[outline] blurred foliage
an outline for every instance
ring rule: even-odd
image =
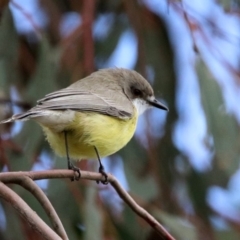
[[[208,123],[209,133],[213,137],[215,154],[216,162],[215,162],[219,169],[224,169],[227,174],[231,175],[234,170],[239,166],[239,155],[240,151],[239,147],[240,135],[240,130],[237,122],[233,115],[227,114],[225,110],[223,99],[220,87],[216,82],[213,77],[202,62],[200,62],[197,67],[198,73],[200,80],[200,84],[202,92],[202,97],[203,105]],[[215,109],[214,111],[211,109]],[[228,161],[225,160],[228,159]]]
[[[137,42],[137,60],[134,68],[148,78],[149,67],[154,74],[153,85],[156,95],[166,101],[170,110],[165,123],[162,136],[152,137],[150,129],[152,121],[150,111],[144,117],[149,126],[144,135],[149,146],[143,146],[139,138],[133,138],[129,144],[117,154],[122,157],[130,191],[135,200],[152,214],[178,239],[186,240],[203,239],[239,239],[239,222],[233,222],[217,214],[206,202],[207,190],[213,185],[226,187],[231,176],[239,166],[239,126],[235,117],[224,112],[222,90],[210,73],[203,60],[197,62],[196,69],[199,79],[202,104],[207,122],[209,139],[202,143],[214,154],[212,168],[205,173],[198,172],[192,168],[186,156],[177,149],[173,141],[174,126],[179,119],[176,107],[178,83],[174,63],[175,55],[165,21],[137,0],[100,0],[96,1],[90,0],[75,1],[71,0],[40,0],[39,4],[47,16],[49,24],[41,30],[26,12],[22,11],[14,0],[12,6],[19,10],[33,26],[34,31],[26,34],[17,32],[7,0],[1,5],[0,34],[0,90],[4,93],[0,100],[11,99],[7,112],[1,108],[1,119],[8,117],[12,111],[17,97],[24,103],[34,106],[35,102],[49,92],[62,88],[94,71],[106,63],[116,48],[123,33],[128,30],[134,31]],[[62,180],[50,180],[45,190],[62,221],[70,240],[79,239],[89,240],[100,239],[145,239],[152,240],[158,238],[149,226],[124,205],[122,213],[110,205],[101,195],[111,187],[103,188],[86,181],[73,182]],[[37,163],[41,163],[41,155],[43,151],[49,154],[56,169],[66,167],[65,159],[59,159],[50,150],[39,127],[35,123],[29,122],[12,134],[13,124],[5,125],[4,133],[9,132],[12,138],[4,137],[0,139],[1,163],[2,170],[7,166],[10,171],[30,170]],[[1,202],[6,220],[6,227],[0,226],[0,239],[38,239],[35,233],[17,216],[13,209],[4,202]],[[69,34],[63,37],[59,30],[62,17],[69,12],[75,12],[81,15],[81,24]],[[93,36],[92,31],[95,21],[103,15],[109,15],[111,20],[106,27],[104,36],[99,38]],[[49,224],[47,217],[40,205],[27,193],[22,189],[13,187],[30,206]],[[211,220],[212,216],[217,216],[226,223],[227,227],[223,229],[214,227]],[[219,1],[225,10],[231,9],[231,1]],[[180,171],[176,166],[176,160],[184,165],[184,171]],[[91,166],[81,162],[80,166],[91,170]],[[12,92],[14,88],[17,93],[13,98]],[[112,192],[106,199],[111,200]]]

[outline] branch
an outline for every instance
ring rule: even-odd
[[[83,3],[81,15],[82,15],[83,42],[83,65],[85,73],[86,74],[92,73],[95,69],[94,64],[94,44],[92,31],[92,27],[94,19],[94,14],[96,6],[96,2],[93,0],[84,0]]]
[[[18,183],[20,185],[33,194],[40,203],[49,217],[49,218],[51,221],[54,229],[63,240],[67,240],[69,238],[68,237],[62,224],[62,223],[57,214],[51,203],[44,193],[33,180],[25,176],[21,176]]]
[[[42,36],[40,27],[37,25],[33,19],[32,15],[28,12],[19,4],[14,1],[11,1],[11,4],[22,13],[25,18],[29,21],[35,31],[36,34],[38,38],[41,38]]]
[[[117,192],[123,200],[134,212],[145,220],[163,239],[168,240],[174,240],[174,239],[159,222],[144,209],[138,205],[130,195],[125,191],[117,180],[112,174],[108,174],[108,178],[109,182]],[[73,178],[76,173],[71,170],[45,170],[47,171],[25,172],[8,172],[0,173],[0,180],[4,183],[18,183],[22,177],[28,177],[34,180],[48,179],[59,178]],[[100,173],[81,171],[81,179],[104,181],[106,179]]]
[[[17,194],[12,190],[0,181],[0,197],[2,198],[12,206],[16,209],[20,216],[24,218],[33,229],[40,234],[43,239],[52,240],[61,240],[61,238],[43,221]]]
[[[144,39],[144,32],[145,30],[144,25],[144,21],[146,21],[146,19],[144,19],[143,10],[143,9],[137,1],[132,1],[124,0],[123,3],[124,8],[125,6],[127,16],[135,32],[137,39],[137,47],[138,55],[137,66],[139,66],[140,71],[143,76],[146,77],[146,51]]]

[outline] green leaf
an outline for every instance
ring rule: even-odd
[[[222,93],[225,89],[221,89],[217,83],[202,61],[197,64],[197,71],[199,78],[202,100],[203,107],[206,115],[208,126],[208,131],[209,135],[213,137],[214,144],[215,158],[220,169],[224,169],[228,174],[235,172],[239,165],[239,159],[240,151],[239,146],[240,136],[239,127],[236,120],[233,115],[228,114],[225,109]]]
[[[125,172],[131,191],[133,194],[138,196],[145,201],[149,201],[153,199],[159,194],[159,190],[155,181],[152,175],[148,174],[143,174],[145,168],[148,160],[147,158],[146,151],[142,146],[141,147],[134,137],[129,144],[123,149],[121,150],[120,155],[123,157],[124,161],[124,166]]]
[[[82,239],[83,230],[79,228],[79,225],[82,225],[82,213],[81,215],[83,204],[82,199],[79,201],[74,194],[76,191],[76,195],[78,195],[78,188],[79,182],[72,182],[68,179],[63,180],[58,179],[54,180],[49,180],[49,186],[47,191],[47,195],[61,220],[69,239],[74,240],[78,240]]]
[[[239,238],[239,233],[236,231],[232,230],[228,229],[230,230],[219,231],[221,230],[217,231],[215,231],[216,237],[217,240],[238,240]]]
[[[219,5],[223,5],[221,6],[225,9],[223,10],[229,11],[230,10],[232,5],[233,5],[233,1],[231,0],[218,0]]]
[[[14,25],[11,12],[8,8],[5,8],[1,17],[0,32],[0,88],[8,88],[13,81],[17,78],[17,73],[18,73],[16,65],[18,52],[18,38]]]
[[[95,183],[90,183],[86,189],[86,197],[84,211],[84,224],[86,228],[86,230],[84,233],[84,240],[94,240],[103,239],[103,231],[102,233],[103,225],[103,221],[101,213],[99,208],[96,203],[96,199],[97,189],[93,184],[97,184]]]
[[[161,224],[163,224],[174,237],[179,240],[197,240],[198,238],[197,236],[195,227],[189,222],[188,221],[177,216],[172,215],[157,209],[154,210],[154,215],[159,219],[160,219]]]
[[[37,68],[34,75],[28,85],[26,95],[27,98],[36,101],[44,97],[46,94],[51,92],[57,89],[57,77],[56,79],[58,69],[59,59],[61,54],[61,50],[59,48],[51,46],[49,42],[44,35],[39,49],[39,54]]]
[[[1,199],[1,203],[5,211],[6,223],[6,229],[3,230],[1,229],[2,234],[6,237],[2,239],[16,239],[16,237],[17,235],[19,240],[23,240],[26,239],[22,233],[21,222],[21,220],[16,211],[13,207]]]

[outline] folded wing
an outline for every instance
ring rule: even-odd
[[[76,90],[72,88],[67,88],[51,93],[47,95],[42,99],[38,101],[36,106],[31,109],[26,113],[14,115],[11,119],[4,121],[7,122],[18,120],[28,120],[29,118],[33,118],[46,115],[46,110],[59,111],[71,110],[84,112],[96,112],[107,115],[123,119],[128,119],[132,117],[133,111],[133,106],[131,102],[124,93],[118,93],[117,95],[115,90],[108,89],[105,95],[103,91],[93,92],[89,92],[82,90]]]

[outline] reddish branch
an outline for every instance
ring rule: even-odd
[[[96,2],[93,0],[84,0],[83,2],[82,17],[83,23],[82,21],[83,37],[83,58],[84,70],[86,74],[91,74],[94,70],[94,44],[92,31],[92,27],[94,20],[94,15]]]
[[[19,4],[14,1],[11,1],[11,4],[22,13],[25,17],[30,23],[34,29],[35,31],[35,32],[40,39],[41,37],[42,36],[40,27],[36,24],[32,17],[32,15],[28,12]]]
[[[55,210],[47,197],[44,193],[33,180],[26,176],[21,176],[23,177],[19,177],[19,185],[20,185],[33,194],[40,203],[49,217],[49,218],[51,221],[54,229],[58,234],[58,235],[62,237],[62,239],[67,240],[68,238],[64,228]]]
[[[72,178],[75,173],[70,170],[49,170],[47,171],[25,172],[8,172],[0,173],[0,196],[13,205],[22,217],[26,219],[35,230],[39,223],[42,228],[37,229],[41,234],[45,236],[49,233],[49,229],[51,230],[29,207],[20,197],[9,188],[2,183],[15,183],[21,185],[31,191],[43,206],[45,210],[48,214],[54,224],[54,226],[58,226],[58,234],[61,235],[62,239],[67,239],[64,231],[60,221],[52,207],[49,201],[44,194],[32,180],[50,179],[57,178]],[[144,209],[137,204],[134,200],[122,187],[115,177],[110,174],[108,178],[109,182],[114,188],[125,203],[129,205],[132,210],[146,221],[147,221],[152,228],[165,240],[175,240],[156,219],[152,216]],[[81,178],[84,179],[97,181],[96,180],[102,181],[104,178],[101,174],[92,172],[81,171]],[[17,196],[15,199],[9,195],[6,194],[10,191]],[[54,238],[49,237],[44,239],[60,239],[59,236]],[[43,234],[44,229],[47,229]],[[55,235],[57,234],[52,231]]]
[[[142,8],[139,4],[137,0],[133,1],[124,0],[123,3],[126,10],[126,13],[135,32],[137,38],[138,56],[138,64],[140,71],[142,74],[142,75],[146,77],[146,67],[145,69],[146,63],[146,57],[145,55],[146,53],[144,41],[144,21],[143,17],[144,17]]]
[[[62,239],[53,231],[51,229],[31,208],[12,190],[0,181],[0,197],[2,198],[10,204],[16,209],[20,216],[24,218],[33,229],[41,235],[43,239],[54,240]]]

